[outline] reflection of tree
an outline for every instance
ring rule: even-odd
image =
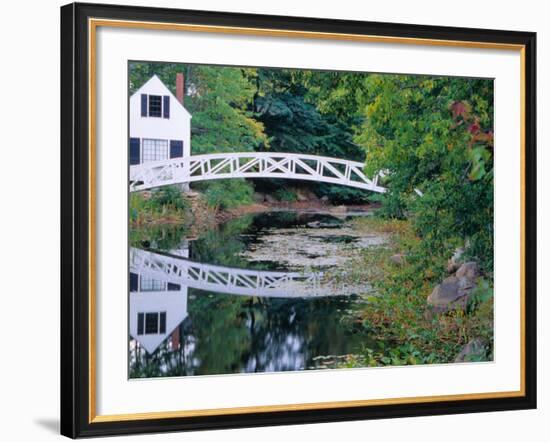
[[[142,349],[134,349],[131,358],[131,377],[149,377],[296,370],[309,368],[314,365],[313,357],[327,355],[339,355],[357,351],[366,337],[352,334],[341,322],[346,310],[350,308],[352,300],[348,297],[339,297],[312,299],[288,299],[245,297],[190,290],[191,295],[188,306],[189,317],[179,326],[178,332],[185,337],[180,348],[173,348],[170,337],[150,356]]]
[[[134,247],[164,251],[169,251],[178,248],[189,232],[189,226],[173,225],[162,225],[160,226],[154,226],[130,229],[130,245]]]
[[[243,258],[238,255],[246,249],[246,238],[241,235],[250,229],[254,218],[254,215],[247,215],[229,221],[215,229],[210,230],[199,236],[199,238],[191,243],[190,252],[190,259],[199,262],[233,267],[250,268],[250,264]]]

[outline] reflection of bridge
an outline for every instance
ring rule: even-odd
[[[173,339],[180,339],[179,334],[174,335],[176,327],[188,316],[187,305],[189,288],[193,288],[221,293],[250,296],[286,298],[308,298],[351,294],[366,290],[368,287],[350,287],[331,281],[325,281],[321,272],[311,273],[261,271],[226,267],[197,263],[181,257],[156,253],[136,248],[130,248],[130,333],[151,355],[171,333]]]
[[[320,156],[284,153],[251,152],[249,153],[223,153],[199,155],[144,163],[130,166],[130,191],[139,191],[172,184],[181,184],[198,181],[233,178],[274,178],[306,180],[338,184],[380,193],[384,193],[386,189],[378,185],[379,173],[371,180],[363,172],[364,163]]]
[[[243,269],[219,266],[194,262],[186,259],[151,252],[131,247],[130,254],[130,272],[165,283],[176,284],[198,289],[240,295],[266,297],[280,297],[293,298],[317,296],[341,295],[346,293],[338,291],[332,283],[322,283],[323,274],[319,272],[315,273],[281,272]]]

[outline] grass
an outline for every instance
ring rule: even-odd
[[[177,188],[172,186],[167,186],[160,189],[153,190],[149,195],[142,192],[130,193],[130,221],[133,227],[147,225],[147,224],[176,222],[184,224],[192,221],[192,217],[190,211],[190,203],[186,196]]]

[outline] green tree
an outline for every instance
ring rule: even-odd
[[[356,141],[364,146],[367,153],[367,170],[372,173],[377,170],[389,171],[388,187],[390,191],[387,197],[388,206],[395,211],[390,215],[401,216],[410,211],[417,234],[421,237],[423,257],[436,256],[447,258],[458,244],[466,242],[487,271],[492,271],[493,239],[493,195],[492,80],[469,79],[445,77],[430,77],[372,75],[365,78],[366,102],[363,107],[364,121],[357,133]],[[413,191],[418,188],[424,193],[422,197],[417,197]]]
[[[316,105],[315,100],[308,100],[308,90],[301,70],[259,68],[252,73],[251,80],[256,86],[256,92],[254,96],[254,113],[265,129],[265,133],[269,138],[269,145],[263,146],[265,150],[325,156],[363,161],[366,154],[361,147],[354,142],[351,119],[341,118],[336,113],[321,113]],[[331,200],[341,202],[366,200],[366,192],[330,184],[305,182],[300,185],[310,187],[320,196],[327,195]],[[319,71],[307,71],[320,82],[327,73]],[[279,188],[286,184],[280,180],[268,180],[272,188]]]
[[[308,90],[308,98],[317,102],[317,109],[354,123],[355,142],[363,147],[366,153],[366,170],[369,175],[381,170],[389,172],[385,183],[390,191],[382,197],[383,205],[382,213],[387,216],[400,218],[411,217],[422,248],[415,253],[429,261],[446,259],[457,244],[467,242],[470,254],[478,258],[487,271],[492,271],[493,237],[493,87],[492,80],[451,77],[348,73],[327,73],[321,76],[303,71],[301,77]],[[424,196],[419,198],[414,189],[420,189]]]

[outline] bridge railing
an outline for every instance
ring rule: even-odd
[[[140,164],[130,167],[130,190],[135,191],[149,189],[166,185],[208,180],[234,178],[276,178],[318,181],[348,186],[380,193],[387,191],[384,187],[378,185],[379,173],[372,179],[368,178],[363,171],[364,164],[360,162],[328,157],[290,153],[251,152],[247,153],[225,153],[207,154]]]

